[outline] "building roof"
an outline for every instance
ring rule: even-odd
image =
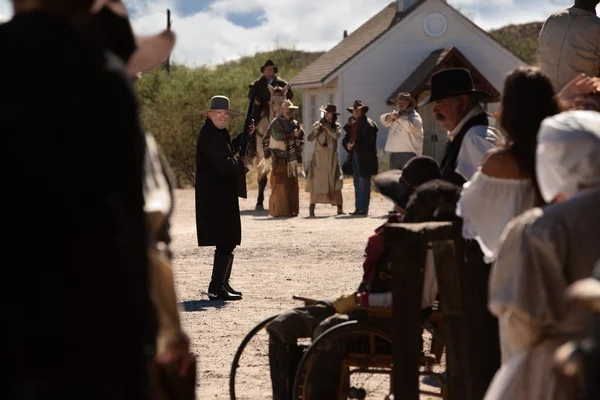
[[[496,89],[473,65],[456,47],[449,47],[435,50],[429,54],[413,72],[408,77],[387,99],[387,104],[394,104],[398,93],[405,92],[410,93],[413,98],[417,99],[423,91],[430,89],[430,79],[433,74],[443,69],[450,68],[467,68],[472,74],[475,87],[489,93],[492,98],[487,101],[494,102],[499,100],[500,94]]]
[[[413,72],[407,78],[390,96],[387,101],[388,104],[394,104],[398,94],[402,92],[408,92],[416,99],[419,93],[416,93],[416,89],[421,84],[428,81],[433,73],[441,66],[442,66],[453,46],[449,48],[444,48],[435,50],[429,54]]]
[[[322,83],[336,72],[364,49],[384,34],[428,0],[417,0],[413,5],[403,12],[397,13],[396,0],[390,3],[378,13],[345,38],[330,50],[326,52],[296,75],[290,82],[293,85],[305,85],[318,84]],[[453,11],[457,13],[474,26],[481,32],[512,54],[519,60],[526,64],[524,60],[510,51],[495,38],[490,34],[469,20],[461,13],[446,2],[444,3]]]
[[[419,0],[406,10],[398,14],[395,1],[389,4],[378,13],[345,38],[329,51],[325,53],[295,76],[290,82],[293,85],[302,85],[307,84],[320,83],[325,80],[366,47],[403,19],[403,18],[427,0]]]

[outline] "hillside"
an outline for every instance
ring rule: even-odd
[[[193,185],[195,172],[195,144],[198,132],[204,121],[198,111],[208,107],[211,97],[218,94],[227,95],[230,99],[232,108],[246,113],[248,105],[247,93],[249,84],[261,75],[259,67],[268,59],[273,59],[282,73],[282,78],[289,80],[303,68],[319,57],[322,53],[280,49],[275,51],[257,54],[219,65],[213,68],[202,67],[193,69],[178,65],[172,65],[169,77],[163,68],[146,75],[136,83],[136,89],[141,105],[141,117],[144,128],[153,133],[165,156],[171,165],[179,187]],[[244,116],[232,120],[230,132],[239,132],[242,128]],[[295,89],[294,102],[298,103],[301,98],[301,92]]]
[[[153,133],[174,171],[179,187],[193,185],[195,170],[195,145],[197,134],[204,121],[198,111],[207,107],[213,94],[225,94],[231,99],[231,107],[245,113],[248,106],[247,91],[249,83],[260,76],[259,66],[269,59],[273,59],[280,69],[282,78],[290,80],[301,70],[320,56],[321,52],[307,52],[284,49],[245,57],[210,68],[204,67],[192,69],[179,65],[173,65],[169,77],[162,68],[146,75],[136,83],[136,88],[140,99],[142,121],[145,128]],[[535,64],[534,54],[537,47],[537,37],[542,23],[531,23],[520,25],[511,25],[489,32],[498,40],[512,51],[530,64]],[[243,122],[243,117],[237,117],[232,122],[230,132],[240,132]],[[302,99],[300,90],[294,89],[294,104],[300,104]]]
[[[498,29],[492,30],[489,33],[506,47],[525,61],[531,65],[536,64],[535,55],[538,45],[538,36],[543,24],[542,22],[534,22],[530,23],[517,25],[509,25]]]

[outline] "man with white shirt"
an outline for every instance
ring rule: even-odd
[[[452,68],[437,72],[431,79],[431,96],[418,105],[433,103],[433,110],[435,117],[448,132],[448,138],[441,163],[442,179],[461,186],[470,179],[480,165],[485,154],[488,150],[502,143],[503,139],[498,131],[489,126],[488,115],[478,101],[489,95],[484,92],[474,88],[473,80],[469,70],[462,68]]]
[[[385,147],[385,151],[390,153],[390,169],[402,169],[407,162],[418,155],[422,155],[424,134],[423,133],[423,122],[421,117],[414,109],[416,103],[409,93],[403,92],[398,94],[396,101],[397,110],[381,115],[380,120],[383,126],[390,127]]]
[[[490,149],[502,143],[503,139],[495,129],[489,126],[488,116],[479,102],[487,97],[487,93],[475,89],[471,73],[465,68],[452,68],[437,72],[431,79],[431,96],[419,105],[433,103],[434,116],[448,132],[448,138],[441,163],[441,171],[442,179],[462,187],[465,182],[469,180],[479,167],[486,152]],[[483,398],[486,389],[500,365],[500,347],[498,333],[498,320],[488,311],[486,303],[488,296],[486,284],[472,287],[478,300],[464,313],[468,320],[477,321],[477,330],[486,332],[481,345],[487,351],[473,355],[470,361],[471,368],[484,368],[478,372],[482,378],[469,389],[473,398]],[[488,282],[491,265],[484,262],[483,254],[477,240],[465,240],[463,247],[465,268],[469,275],[469,282]],[[470,330],[471,334],[475,334],[476,330]]]

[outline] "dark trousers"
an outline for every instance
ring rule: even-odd
[[[352,157],[353,178],[355,197],[355,209],[361,211],[368,212],[370,203],[371,181],[370,176],[361,176],[359,158],[358,154],[354,153]]]
[[[293,381],[299,358],[293,356],[296,352],[297,340],[301,338],[311,338],[315,340],[324,332],[333,327],[347,321],[354,320],[361,322],[367,322],[367,314],[361,311],[344,314],[337,314],[331,302],[327,301],[320,301],[314,305],[291,309],[281,314],[267,325],[266,329],[270,337],[270,352],[269,356],[274,400],[282,400],[290,398],[291,392],[290,382]],[[319,355],[318,362],[313,364],[310,381],[310,398],[319,399],[336,399],[340,383],[341,364],[346,350],[343,343]],[[294,360],[295,364],[291,365],[281,359],[286,356],[288,360]],[[382,328],[391,331],[391,326],[378,326]],[[278,350],[285,346],[286,351]]]
[[[217,245],[216,248],[215,253],[222,255],[227,255],[232,254],[234,250],[236,247],[236,245]]]
[[[403,169],[405,164],[417,155],[413,152],[394,152],[396,153],[391,153],[390,157],[389,168],[392,169]]]

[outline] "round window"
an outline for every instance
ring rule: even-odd
[[[424,23],[424,30],[429,36],[436,37],[442,36],[445,32],[447,28],[447,22],[445,18],[442,14],[438,13],[431,13],[425,18]]]

